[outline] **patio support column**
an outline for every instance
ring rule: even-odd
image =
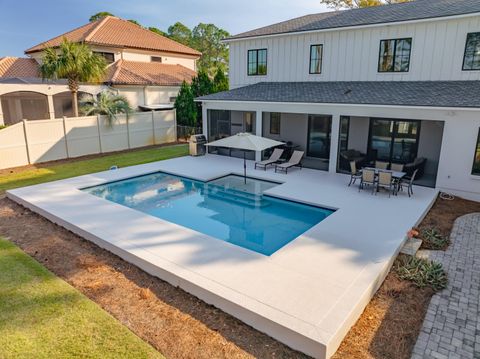
[[[258,136],[262,136],[263,134],[263,113],[261,110],[257,110],[256,112],[255,123],[255,134]],[[262,155],[260,151],[257,151],[255,154],[255,161],[261,161],[262,159],[261,157]]]
[[[208,117],[207,119],[208,113],[205,103],[202,103],[202,131],[206,138],[208,139]]]
[[[339,143],[340,121],[340,114],[333,114],[332,117],[331,140],[330,146],[329,169],[329,173],[336,173],[337,167],[338,147]]]
[[[55,113],[54,106],[53,95],[48,95],[47,98],[48,105],[49,117],[51,119],[55,119]]]

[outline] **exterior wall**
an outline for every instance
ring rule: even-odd
[[[169,104],[173,102],[169,99],[177,96],[180,89],[179,87],[147,86],[148,87],[140,86],[115,86],[115,90],[117,90],[119,94],[125,96],[128,100],[133,109],[137,109],[141,105],[164,104]]]
[[[280,135],[270,134],[270,112],[264,113],[263,130],[263,136],[266,137],[281,141],[290,141],[299,146],[298,150],[306,151],[307,145],[308,117],[306,114],[286,113],[281,113]]]
[[[366,154],[368,149],[369,126],[370,120],[368,117],[358,117],[352,116],[350,119],[349,133],[348,142],[348,149],[354,149]]]
[[[332,134],[332,149],[330,153],[330,172],[336,172],[337,155],[338,141],[338,129],[340,116],[365,117],[382,117],[396,119],[413,119],[427,121],[440,121],[444,123],[443,137],[441,141],[441,149],[438,168],[436,189],[480,202],[480,176],[471,175],[473,161],[480,124],[480,109],[451,109],[391,106],[315,104],[270,103],[254,102],[247,103],[237,102],[208,102],[203,104],[204,110],[213,109],[218,109],[240,111],[256,111],[263,112],[266,118],[265,112],[279,112],[303,114],[329,114],[333,117]],[[433,122],[428,130],[424,131],[427,136],[430,132],[431,137],[440,130],[437,123]],[[297,126],[294,131],[306,133],[301,127]],[[429,149],[421,149],[426,152]],[[205,130],[207,126],[204,122]]]
[[[455,19],[421,22],[409,24],[380,26],[346,30],[333,30],[300,34],[247,39],[229,42],[230,50],[230,87],[235,88],[263,81],[419,81],[442,80],[480,80],[480,71],[462,71],[463,59],[467,33],[480,31],[480,15]],[[378,73],[379,48],[381,39],[405,38],[403,37],[413,37],[410,67],[410,71],[405,73]],[[260,49],[267,48],[267,76],[247,76],[247,53],[249,49]],[[322,75],[309,75],[309,52],[311,44],[323,44],[323,54]]]
[[[178,64],[193,70],[196,71],[196,58],[194,57],[163,52],[158,52],[134,51],[129,49],[127,50],[123,50],[120,55],[124,60],[144,62],[151,62],[151,56],[156,56],[162,58],[162,63],[167,64]]]
[[[60,159],[76,157],[91,154],[102,153],[176,141],[176,116],[174,110],[157,112],[145,112],[132,114],[128,119],[124,116],[120,117],[110,126],[105,116],[96,116],[47,120],[25,121],[0,130],[0,169]]]

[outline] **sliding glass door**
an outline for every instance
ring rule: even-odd
[[[370,126],[369,155],[375,159],[392,163],[407,163],[411,162],[417,157],[418,145],[418,141],[420,130],[420,121],[393,120],[381,119],[371,119]]]
[[[307,151],[307,156],[316,158],[320,159],[324,159],[328,160],[330,156],[330,146],[332,118],[332,116],[316,115],[309,115],[308,120],[308,128]]]

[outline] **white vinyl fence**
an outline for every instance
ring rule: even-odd
[[[119,116],[110,126],[105,116],[100,116],[24,121],[0,130],[0,169],[80,156],[123,150],[157,144],[162,144],[176,141],[176,114],[174,109],[169,111],[141,112],[131,114],[128,119],[124,116]]]

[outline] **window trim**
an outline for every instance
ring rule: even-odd
[[[401,73],[406,73],[410,72],[411,62],[411,58],[413,46],[413,38],[411,37],[407,37],[403,38],[399,38],[381,39],[379,43],[378,62],[377,73],[390,73],[388,74],[396,73],[403,74]],[[406,71],[395,71],[395,62],[397,47],[396,45],[397,41],[401,41],[402,40],[410,40],[411,45],[408,60],[408,70]],[[393,70],[391,71],[381,71],[381,65],[382,55],[381,51],[382,47],[382,42],[386,42],[384,41],[395,41],[394,47],[393,58]]]
[[[323,68],[323,44],[312,44],[310,45],[309,58],[309,74],[313,75],[317,75],[322,74]],[[312,72],[312,48],[315,46],[320,46],[321,48],[320,69],[320,72]]]
[[[247,52],[247,76],[266,76],[268,73],[268,49],[266,48],[261,48],[257,49],[249,49]],[[259,74],[258,71],[259,66],[258,63],[258,56],[260,51],[265,51],[266,64],[265,67],[266,71],[265,74]],[[250,52],[256,52],[256,69],[255,73],[251,74],[249,72],[249,57]]]
[[[115,62],[115,54],[114,52],[102,51],[91,51],[95,54],[104,58],[107,63],[107,64],[111,64]],[[112,57],[111,62],[104,56],[107,55],[111,55]]]
[[[274,135],[280,135],[281,133],[281,113],[279,112],[273,112],[271,113],[270,114],[269,132],[269,134]],[[272,114],[275,114],[273,113],[279,114],[278,121],[279,119],[278,129],[278,133],[276,132],[272,132]]]
[[[465,66],[466,54],[467,50],[468,40],[469,35],[474,34],[480,34],[480,31],[475,31],[477,32],[471,32],[467,33],[466,39],[465,42],[465,46],[463,59],[462,66],[462,71],[480,71],[480,68],[476,69],[466,69]]]
[[[474,173],[474,170],[476,159],[477,150],[479,146],[480,142],[480,127],[479,129],[476,142],[475,145],[473,160],[472,166],[471,173],[472,176],[476,176],[476,178],[479,178],[480,176],[480,172]]]

